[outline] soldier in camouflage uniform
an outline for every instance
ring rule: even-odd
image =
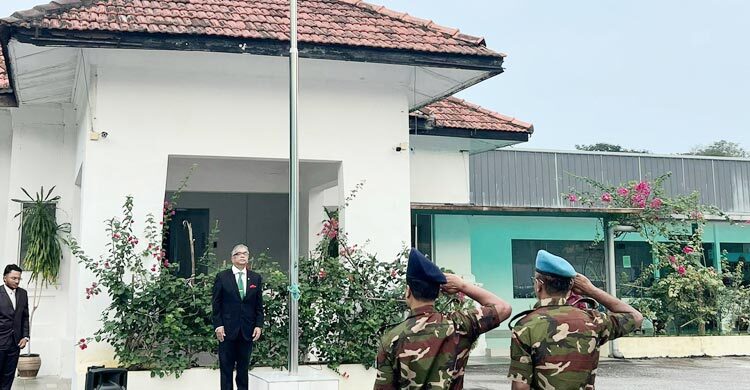
[[[643,317],[637,310],[594,286],[586,276],[578,274],[566,260],[541,250],[537,256],[534,288],[539,300],[532,311],[518,314],[523,317],[514,327],[512,319],[509,324],[512,328],[510,377],[513,382],[512,390],[538,389],[543,390],[593,390],[600,348],[604,343],[622,336],[640,327]],[[608,314],[591,309],[583,310],[568,304],[567,299],[571,292],[592,298],[608,308]]]
[[[399,389],[462,389],[464,372],[472,345],[480,335],[496,327],[510,316],[510,305],[488,291],[467,283],[457,276],[443,273],[416,249],[412,249],[407,268],[406,302],[411,310],[410,317],[386,332],[382,338],[377,359],[377,374],[374,390]],[[481,304],[480,308],[443,314],[435,311],[434,304],[442,285],[443,292],[451,294],[461,292]]]

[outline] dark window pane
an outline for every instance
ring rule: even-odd
[[[748,264],[748,260],[750,260],[750,243],[721,243],[720,247],[724,255],[732,268],[736,266],[739,261],[743,262],[743,271],[744,275],[743,282],[744,285],[750,285],[750,264]]]
[[[636,288],[633,283],[638,278],[641,276],[643,270],[653,262],[653,258],[650,245],[646,242],[628,241],[620,241],[615,243],[615,262],[618,296],[635,297],[640,295],[641,289]]]
[[[432,257],[433,235],[433,216],[431,215],[418,214],[413,218],[412,225],[412,246],[416,248],[431,259],[436,260]]]
[[[535,271],[535,261],[537,252],[542,249],[567,259],[577,271],[589,277],[596,286],[604,288],[605,282],[604,248],[602,243],[596,243],[589,241],[541,240],[512,240],[512,259],[514,291],[514,298],[535,298],[532,279]]]

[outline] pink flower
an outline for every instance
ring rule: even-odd
[[[686,272],[686,268],[682,265],[677,268],[678,275],[684,276]]]
[[[634,195],[631,202],[634,207],[641,208],[645,208],[646,204],[646,202],[645,195],[644,197],[641,193]]]
[[[87,344],[85,343],[81,343],[80,345],[80,349],[83,350],[85,350],[87,348]]]
[[[670,263],[675,264],[676,262],[676,257],[672,255],[671,254],[668,258],[670,262]]]
[[[396,278],[397,276],[398,275],[396,270],[394,269],[392,269],[390,273],[390,274],[392,278]]]
[[[612,195],[608,192],[606,192],[601,195],[601,201],[605,203],[608,203],[612,201]]]
[[[693,253],[694,251],[694,249],[690,246],[685,246],[683,249],[683,253],[688,254]]]
[[[649,183],[645,181],[642,181],[635,186],[635,191],[640,194],[646,196],[650,195],[651,191],[651,188]]]
[[[578,201],[578,199],[577,195],[573,194],[569,194],[565,197],[572,203],[574,203]]]
[[[703,218],[703,214],[699,211],[693,211],[692,213],[691,211],[690,217],[693,219],[701,219]]]
[[[617,189],[617,194],[622,197],[624,197],[628,195],[629,194],[629,190],[625,188],[621,187]]]
[[[327,276],[327,272],[322,268],[320,268],[320,270],[318,274],[318,277],[321,279],[326,277]]]
[[[651,200],[650,207],[654,209],[658,209],[663,205],[663,201],[659,198],[655,198]]]
[[[85,338],[81,338],[79,341],[79,343],[85,343],[86,341],[86,339]]]

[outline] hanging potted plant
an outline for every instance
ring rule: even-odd
[[[28,199],[11,199],[22,205],[22,209],[15,217],[21,217],[20,227],[24,244],[26,249],[22,262],[24,271],[29,273],[29,284],[34,286],[33,297],[30,304],[29,326],[31,330],[35,312],[39,306],[42,290],[50,285],[56,283],[60,272],[60,266],[62,258],[62,234],[70,232],[70,224],[58,224],[55,217],[59,196],[52,196],[54,186],[45,194],[43,186],[33,198],[25,189],[21,188]],[[41,359],[39,354],[31,353],[32,336],[27,346],[28,352],[20,355],[18,366],[19,377],[35,377],[41,365]]]

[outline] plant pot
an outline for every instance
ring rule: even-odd
[[[19,357],[18,366],[17,366],[19,377],[24,378],[34,378],[36,377],[41,366],[41,359],[39,354],[21,354]]]

